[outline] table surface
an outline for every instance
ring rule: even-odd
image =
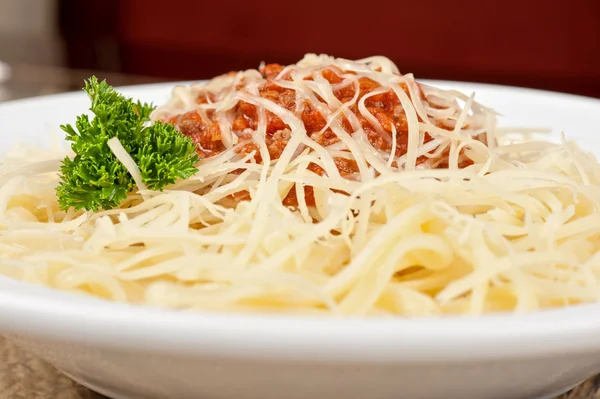
[[[0,337],[0,399],[106,399],[105,397],[89,390],[72,381],[50,365]],[[84,79],[94,74],[100,78],[105,78],[112,85],[117,86],[159,82],[153,78],[68,69],[57,67],[45,67],[29,65],[5,65],[0,62],[0,102],[23,98],[77,90],[81,88]],[[567,394],[562,395],[557,399],[600,399],[600,376],[587,381]]]

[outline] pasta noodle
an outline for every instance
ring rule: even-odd
[[[181,309],[294,312],[331,315],[396,315],[409,317],[448,314],[477,314],[500,311],[522,312],[600,300],[600,167],[595,158],[564,139],[558,143],[531,140],[530,131],[496,128],[496,112],[476,102],[474,96],[417,84],[411,75],[401,75],[396,66],[384,56],[352,61],[311,54],[295,65],[279,70],[273,81],[294,93],[294,105],[287,108],[260,95],[266,78],[255,70],[226,75],[203,84],[174,88],[171,100],[153,113],[154,120],[167,120],[193,111],[219,125],[221,151],[203,157],[194,176],[158,192],[144,188],[136,164],[115,137],[109,145],[139,186],[117,209],[94,212],[60,210],[54,191],[59,181],[60,153],[16,149],[3,161],[0,188],[0,272],[24,281],[117,301]],[[405,132],[391,125],[370,105],[384,94],[397,103],[394,113],[407,123]],[[255,125],[242,133],[234,128],[234,109],[242,102],[257,109]],[[287,138],[283,149],[274,158],[268,122],[275,116],[287,127],[275,133]],[[323,115],[324,125],[311,133],[301,115],[309,109]],[[378,87],[359,97],[363,78],[377,83]],[[335,84],[324,78],[326,70],[334,70],[341,80]],[[365,123],[381,138],[381,148],[374,144]],[[354,162],[357,167],[344,173],[340,161]],[[343,90],[353,91],[345,103],[336,94]],[[328,143],[322,137],[333,133],[336,142]]]

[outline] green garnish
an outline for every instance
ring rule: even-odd
[[[154,105],[134,101],[121,95],[104,81],[99,82],[96,77],[91,77],[85,84],[84,90],[90,96],[93,119],[84,114],[77,117],[75,127],[68,125],[61,126],[75,154],[73,159],[67,157],[62,161],[60,179],[57,191],[58,202],[64,211],[70,208],[96,211],[101,209],[107,210],[118,206],[136,186],[131,175],[123,165],[114,155],[107,143],[109,139],[116,137],[135,162],[140,170],[143,182],[150,189],[160,191],[166,186],[174,183],[179,179],[185,179],[193,175],[198,170],[193,166],[199,161],[193,141],[176,130],[174,126],[160,122],[147,126]]]

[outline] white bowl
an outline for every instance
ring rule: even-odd
[[[600,371],[600,305],[587,305],[523,315],[494,315],[477,318],[453,317],[434,319],[338,319],[250,314],[223,314],[203,312],[177,312],[112,303],[29,285],[0,276],[0,333],[48,361],[82,384],[114,398],[297,399],[498,398],[551,398]],[[502,124],[554,127],[556,133],[562,130],[591,150],[600,150],[600,135],[594,135],[600,110],[600,100],[531,90],[462,83],[432,82],[436,85],[477,92],[479,100],[508,116]],[[50,145],[49,129],[57,133],[59,124],[71,121],[88,107],[84,94],[74,93],[0,104],[1,148],[5,149],[18,141]],[[126,94],[159,103],[166,100],[170,84],[125,88]]]

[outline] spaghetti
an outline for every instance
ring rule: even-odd
[[[300,63],[286,67],[273,65],[219,77],[207,83],[175,88],[171,100],[154,112],[153,118],[171,123],[195,141],[202,159],[193,177],[178,182],[161,192],[146,190],[142,183],[118,208],[96,212],[61,211],[54,191],[58,182],[59,155],[28,149],[11,153],[4,163],[0,183],[0,271],[24,281],[113,300],[174,308],[238,311],[255,310],[344,315],[389,315],[414,316],[502,311],[521,312],[598,300],[600,271],[600,167],[595,158],[565,140],[559,144],[531,141],[528,133],[512,134],[510,143],[496,126],[495,112],[463,94],[419,84],[383,56],[354,61],[308,54]],[[109,146],[137,182],[140,170],[115,138]]]

